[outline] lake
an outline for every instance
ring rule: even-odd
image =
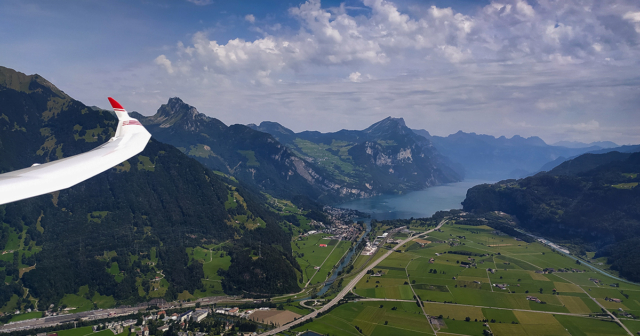
[[[384,220],[389,219],[422,218],[429,217],[438,211],[445,210],[458,209],[462,208],[461,202],[465,199],[467,190],[472,187],[479,184],[496,182],[495,181],[475,180],[467,180],[460,182],[447,184],[428,188],[423,190],[410,192],[400,195],[382,195],[365,199],[360,199],[337,205],[339,207],[352,209],[371,214],[372,219]]]

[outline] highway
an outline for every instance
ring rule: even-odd
[[[353,279],[348,284],[342,291],[337,294],[335,298],[318,310],[304,316],[297,320],[266,332],[260,335],[274,335],[290,328],[302,322],[312,318],[316,318],[318,314],[326,311],[336,305],[339,301],[343,299],[346,294],[350,292],[363,277],[366,276],[367,272],[378,265],[383,260],[393,253],[399,247],[414,239],[432,232],[442,227],[447,220],[448,219],[444,219],[434,228],[412,237],[409,237],[393,247],[381,257],[374,261],[365,268]]]

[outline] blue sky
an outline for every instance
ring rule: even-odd
[[[73,97],[89,105],[107,106],[106,96],[116,97],[126,108],[150,115],[171,97],[178,96],[202,112],[228,123],[258,123],[264,120],[277,121],[296,131],[308,130],[335,131],[343,128],[361,129],[389,115],[404,118],[410,127],[425,129],[436,135],[446,135],[459,130],[496,135],[539,136],[549,143],[562,140],[592,141],[611,140],[623,144],[640,142],[640,2],[629,0],[589,0],[421,1],[417,0],[279,1],[135,0],[125,1],[0,1],[0,64],[28,74],[39,73]]]

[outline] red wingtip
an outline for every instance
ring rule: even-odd
[[[108,99],[111,105],[114,109],[124,109],[120,103],[119,103],[114,99],[110,97],[108,97]]]

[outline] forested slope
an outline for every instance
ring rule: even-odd
[[[299,267],[291,255],[290,234],[280,216],[266,209],[264,197],[234,181],[219,176],[175,148],[152,139],[143,152],[120,165],[69,189],[31,199],[0,206],[0,247],[5,252],[0,259],[0,277],[10,284],[0,289],[0,308],[13,297],[24,294],[23,286],[30,291],[28,296],[18,301],[18,309],[37,303],[41,308],[60,303],[65,294],[76,294],[82,286],[88,286],[90,292],[84,296],[95,304],[97,298],[111,297],[119,304],[136,302],[156,297],[171,299],[222,294],[222,286],[207,282],[202,260],[193,251],[216,251],[215,258],[232,258],[222,279],[223,286],[234,292],[284,293],[298,290],[296,271]],[[87,151],[110,138],[115,130],[115,117],[106,111],[96,111],[71,98],[38,75],[28,76],[6,68],[0,68],[0,171],[9,171]],[[246,260],[260,246],[263,257]]]
[[[640,281],[640,262],[636,257],[640,252],[640,190],[637,186],[640,179],[640,153],[633,153],[624,160],[617,161],[619,154],[590,154],[576,158],[574,163],[568,162],[549,172],[518,180],[508,180],[490,185],[481,185],[470,188],[463,204],[465,210],[480,213],[491,211],[502,211],[516,216],[523,227],[537,234],[577,245],[579,254],[585,251],[597,251],[599,256],[608,256],[613,269],[619,270],[621,275],[636,281]],[[577,163],[584,167],[595,166],[596,168],[585,171],[577,168]]]

